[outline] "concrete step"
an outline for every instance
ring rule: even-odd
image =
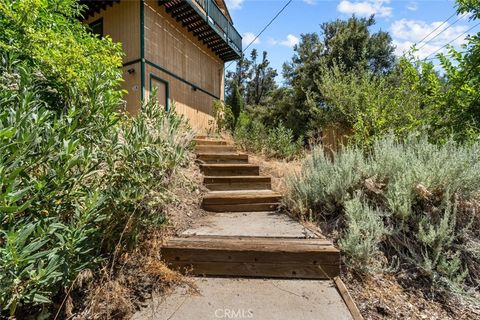
[[[318,238],[314,233],[284,213],[278,212],[215,212],[195,219],[194,224],[189,228],[181,233],[181,237],[190,236],[229,236],[287,238]]]
[[[195,152],[198,153],[235,153],[236,151],[236,147],[232,145],[196,145],[195,148]]]
[[[199,160],[203,162],[204,163],[210,164],[221,163],[228,163],[232,164],[239,163],[248,163],[248,155],[243,153],[197,153],[197,160]]]
[[[132,320],[206,320],[219,319],[269,320],[354,320],[335,286],[334,282],[329,280],[271,279],[216,277],[195,277],[190,279],[196,292],[192,295],[192,285],[178,286],[173,286],[171,294],[160,293],[152,294],[152,300],[133,315]]]
[[[202,203],[202,207],[204,210],[216,212],[230,212],[253,211],[273,211],[277,209],[282,196],[279,194],[270,190],[246,190],[242,191],[213,191],[204,196]]]
[[[219,139],[200,139],[198,138],[193,140],[196,144],[197,146],[202,145],[226,145],[228,144],[227,141]]]
[[[205,176],[259,176],[259,166],[251,164],[201,164],[200,169]]]
[[[204,185],[210,190],[214,191],[231,190],[271,190],[271,176],[205,176],[203,180]]]
[[[166,241],[161,250],[162,258],[172,267],[191,274],[202,275],[293,278],[314,279],[328,279],[339,275],[340,269],[340,253],[329,240],[319,239],[267,238],[259,237],[225,237],[203,236],[194,236],[183,238],[174,238]]]

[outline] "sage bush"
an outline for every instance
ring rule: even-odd
[[[301,171],[288,179],[288,194],[285,202],[291,210],[304,217],[330,222],[340,234],[339,245],[347,257],[347,263],[365,269],[371,268],[378,255],[383,255],[392,263],[407,268],[415,268],[419,274],[428,277],[434,284],[454,290],[461,290],[469,286],[477,286],[480,273],[479,231],[480,221],[478,210],[480,206],[480,143],[465,145],[449,140],[443,145],[431,144],[425,136],[411,135],[401,141],[390,134],[385,137],[375,139],[371,148],[367,149],[353,145],[347,147],[341,152],[332,155],[319,146],[314,149],[311,156],[304,161]]]

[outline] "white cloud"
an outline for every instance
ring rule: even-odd
[[[316,4],[316,0],[304,0],[302,1],[309,5],[313,5]]]
[[[253,43],[251,44],[260,44],[260,38],[255,39],[256,35],[250,32],[245,32],[247,33],[243,33],[242,38],[242,45],[245,46],[249,45],[253,40]]]
[[[387,6],[390,2],[390,0],[371,0],[357,1],[341,0],[337,7],[338,11],[345,14],[354,14],[358,16],[367,17],[373,14],[379,17],[390,17],[393,11],[392,7]]]
[[[406,51],[408,51],[412,45],[421,41],[428,35],[429,35],[424,41],[417,46],[420,50],[414,54],[421,59],[425,58],[437,51],[439,52],[447,52],[446,48],[441,49],[445,44],[450,43],[456,47],[460,46],[464,41],[466,36],[458,37],[468,29],[468,27],[463,25],[450,26],[448,23],[442,25],[443,21],[428,23],[424,21],[402,19],[392,23],[390,27],[390,32],[393,38],[393,43],[397,46],[395,54],[401,55]],[[439,28],[435,30],[438,26]]]
[[[270,39],[270,43],[273,45],[279,45],[286,46],[292,48],[299,43],[299,38],[291,34],[288,34],[284,40],[280,40]]]
[[[418,7],[418,3],[416,1],[412,1],[407,5],[407,9],[411,11],[417,11]]]
[[[242,5],[244,1],[245,0],[226,0],[226,2],[228,9],[232,10],[241,9]]]

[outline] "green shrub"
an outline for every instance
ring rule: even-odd
[[[229,131],[233,132],[235,128],[235,122],[233,114],[231,108],[227,106],[221,101],[217,100],[213,102],[213,118],[215,119],[209,121],[209,134],[218,134],[224,132]]]
[[[303,165],[301,172],[288,179],[288,193],[286,201],[291,210],[307,217],[311,215],[331,221],[342,228],[340,244],[352,262],[369,261],[375,254],[377,246],[393,263],[398,259],[404,264],[413,266],[435,283],[454,288],[463,284],[478,285],[480,261],[478,251],[471,249],[479,246],[479,230],[470,226],[479,224],[478,206],[480,195],[480,143],[469,145],[458,144],[451,140],[440,146],[428,142],[427,138],[411,136],[401,142],[392,135],[373,140],[372,148],[366,153],[361,147],[350,146],[329,158],[321,147],[317,147]]]
[[[119,85],[121,81],[121,56],[120,45],[93,35],[78,21],[80,9],[76,0],[0,0],[0,129],[0,309],[14,316],[21,308],[31,315],[40,309],[47,310],[57,294],[61,295],[83,270],[96,268],[111,256],[112,251],[133,245],[140,234],[165,221],[163,209],[166,203],[172,199],[170,188],[176,169],[186,162],[186,151],[193,137],[184,120],[176,116],[174,111],[167,113],[152,99],[137,117],[131,118],[119,111],[124,103]]]
[[[431,64],[422,65],[423,72],[419,72],[410,62],[403,57],[390,75],[380,75],[365,71],[356,71],[346,72],[340,67],[336,66],[322,71],[322,79],[317,82],[318,90],[322,92],[324,101],[327,107],[322,109],[318,116],[321,125],[337,125],[352,130],[351,139],[354,143],[370,146],[375,138],[380,137],[391,132],[400,137],[406,137],[410,132],[421,129],[429,125],[429,113],[434,106],[434,100],[439,91],[440,81],[436,75]]]
[[[259,153],[264,153],[266,156],[271,157],[290,160],[294,158],[300,154],[303,149],[302,138],[295,140],[293,135],[293,131],[280,124],[270,129],[266,127],[259,121],[250,119],[246,113],[242,113],[239,118],[238,124],[234,132],[234,136],[237,143],[243,148],[247,150]]]
[[[183,120],[177,117],[174,112],[167,113],[152,100],[137,117],[131,118],[116,111],[121,102],[116,92],[116,81],[98,74],[97,79],[86,83],[87,93],[78,91],[78,99],[68,100],[66,96],[55,103],[49,97],[49,92],[55,90],[40,68],[28,61],[3,55],[0,61],[0,207],[0,307],[14,315],[19,308],[49,304],[54,296],[70,285],[81,271],[97,267],[117,245],[121,247],[133,244],[141,231],[164,221],[163,207],[172,198],[168,190],[177,167],[186,162],[186,151],[192,137]],[[72,93],[78,88],[71,88]]]
[[[265,147],[267,155],[273,157],[288,159],[292,159],[300,153],[302,149],[302,137],[296,141],[294,139],[292,130],[287,128],[281,124],[269,130]]]

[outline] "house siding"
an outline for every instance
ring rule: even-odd
[[[124,81],[121,87],[128,92],[125,97],[128,112],[134,115],[140,111],[142,95],[148,99],[151,92],[151,78],[167,82],[168,96],[174,103],[176,112],[188,118],[193,129],[200,133],[205,133],[213,120],[213,100],[224,100],[224,62],[210,49],[167,13],[164,7],[159,5],[157,1],[146,0],[144,4],[143,11],[143,56],[142,56],[141,39],[141,1],[123,1],[97,13],[84,22],[91,23],[103,17],[103,28],[104,34],[110,36],[114,42],[120,42],[125,53],[123,73]],[[144,59],[144,70],[142,70],[142,58]]]
[[[187,117],[192,127],[199,132],[205,132],[209,126],[209,122],[213,119],[213,100],[218,99],[224,100],[223,70],[224,62],[205,45],[196,38],[166,12],[163,6],[159,6],[156,1],[145,1],[145,58],[147,62],[146,67],[146,96],[150,95],[150,76],[153,75],[168,82],[170,99],[174,101],[176,112]]]
[[[140,8],[139,1],[123,1],[114,5],[87,19],[85,23],[89,24],[103,17],[103,33],[111,38],[115,42],[120,42],[124,53],[123,63],[128,65],[122,68],[124,83],[123,81],[121,87],[129,93],[124,96],[126,103],[127,111],[133,115],[137,114],[140,108],[141,94],[141,80],[140,63],[128,64],[130,62],[140,60]],[[134,70],[134,73],[128,73],[128,70]]]

